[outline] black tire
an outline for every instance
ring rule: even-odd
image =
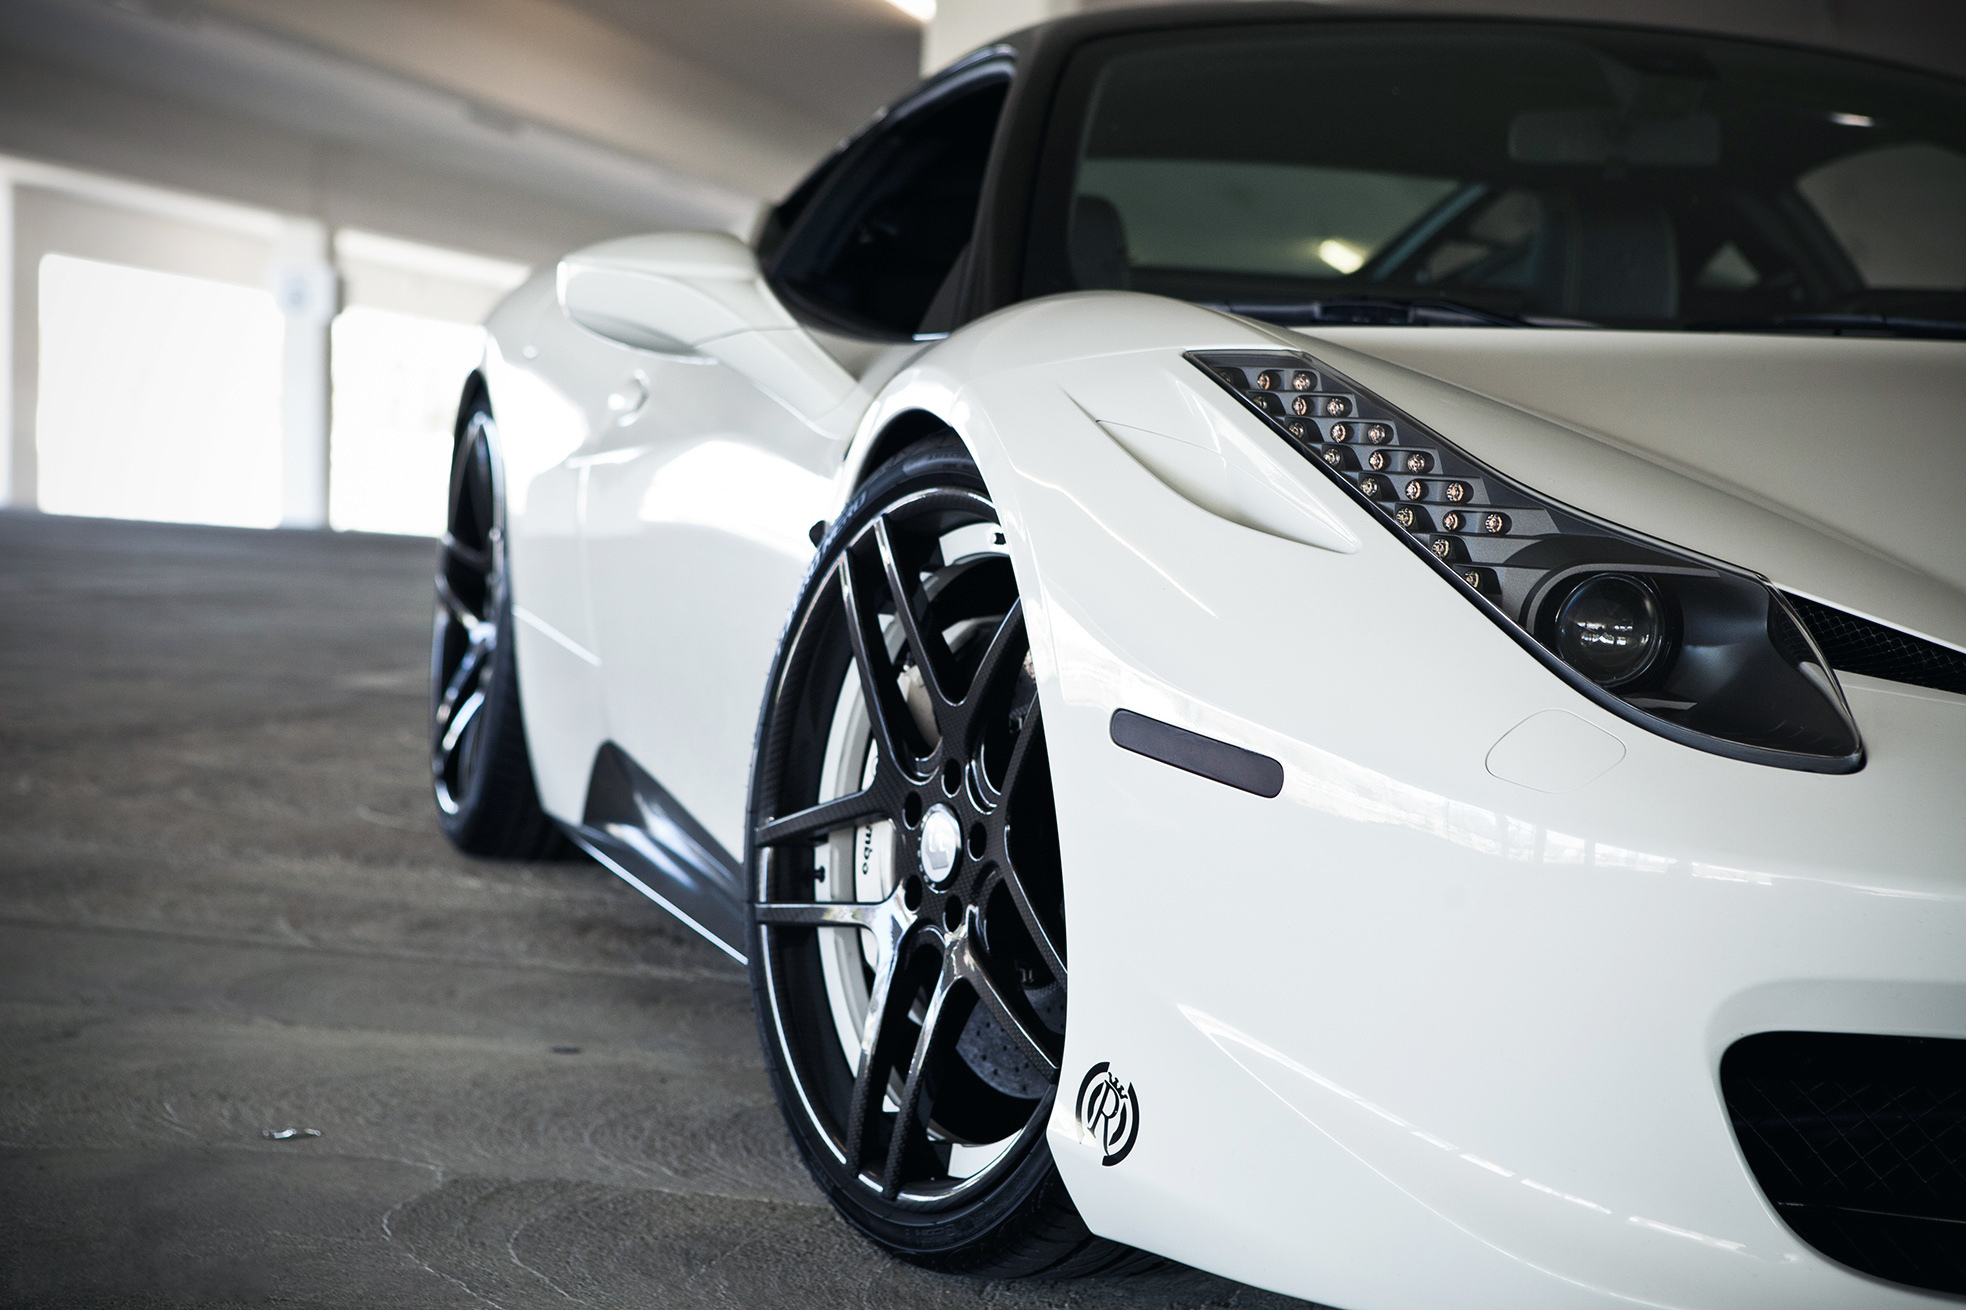
[[[457,424],[445,535],[439,551],[432,647],[431,749],[433,793],[442,830],[455,847],[471,855],[519,859],[552,859],[565,853],[566,841],[541,809],[531,767],[520,706],[505,555],[502,502],[495,425],[482,392],[469,392]]]
[[[871,476],[823,538],[779,648],[759,726],[749,809],[750,979],[768,1070],[788,1128],[816,1183],[851,1224],[889,1253],[938,1271],[1005,1277],[1123,1272],[1157,1263],[1139,1251],[1091,1236],[1066,1192],[1044,1138],[1063,1048],[1065,963],[1062,891],[1051,789],[1015,578],[1001,550],[944,559],[942,542],[1003,541],[982,480],[959,440],[947,435],[906,449]],[[946,843],[920,855],[927,831],[961,834],[953,858]],[[879,901],[838,891],[893,886]]]

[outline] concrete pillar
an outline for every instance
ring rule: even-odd
[[[281,223],[268,276],[269,286],[285,319],[282,404],[283,475],[282,482],[282,527],[321,528],[328,524],[330,400],[329,326],[338,308],[339,290],[325,225],[313,219],[289,218]]]
[[[1079,11],[1087,6],[1077,0],[937,0],[933,14],[924,27],[922,46],[922,73],[927,74],[939,70],[958,57],[1007,33],[1056,17]]]

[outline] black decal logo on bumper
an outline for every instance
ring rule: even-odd
[[[1076,1100],[1076,1117],[1082,1133],[1102,1150],[1102,1166],[1116,1165],[1128,1155],[1137,1140],[1139,1121],[1138,1096],[1131,1083],[1124,1084],[1111,1072],[1109,1062],[1102,1061],[1091,1068],[1082,1081]]]

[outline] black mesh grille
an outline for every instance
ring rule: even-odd
[[[1810,630],[1833,668],[1888,680],[1966,694],[1966,654],[1799,596],[1786,597]]]
[[[1754,1175],[1785,1221],[1806,1242],[1837,1262],[1890,1281],[1954,1293],[1966,1293],[1966,1040],[1787,1032],[1755,1035],[1733,1044],[1722,1061],[1722,1087],[1736,1135]]]

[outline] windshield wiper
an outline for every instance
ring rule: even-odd
[[[1782,314],[1696,321],[1685,325],[1687,331],[1789,332],[1941,339],[1966,339],[1966,321],[1873,314],[1825,313]]]
[[[1386,297],[1352,296],[1288,302],[1200,302],[1209,307],[1286,326],[1299,326],[1311,324],[1351,325],[1536,326],[1530,319],[1446,300],[1408,300]]]

